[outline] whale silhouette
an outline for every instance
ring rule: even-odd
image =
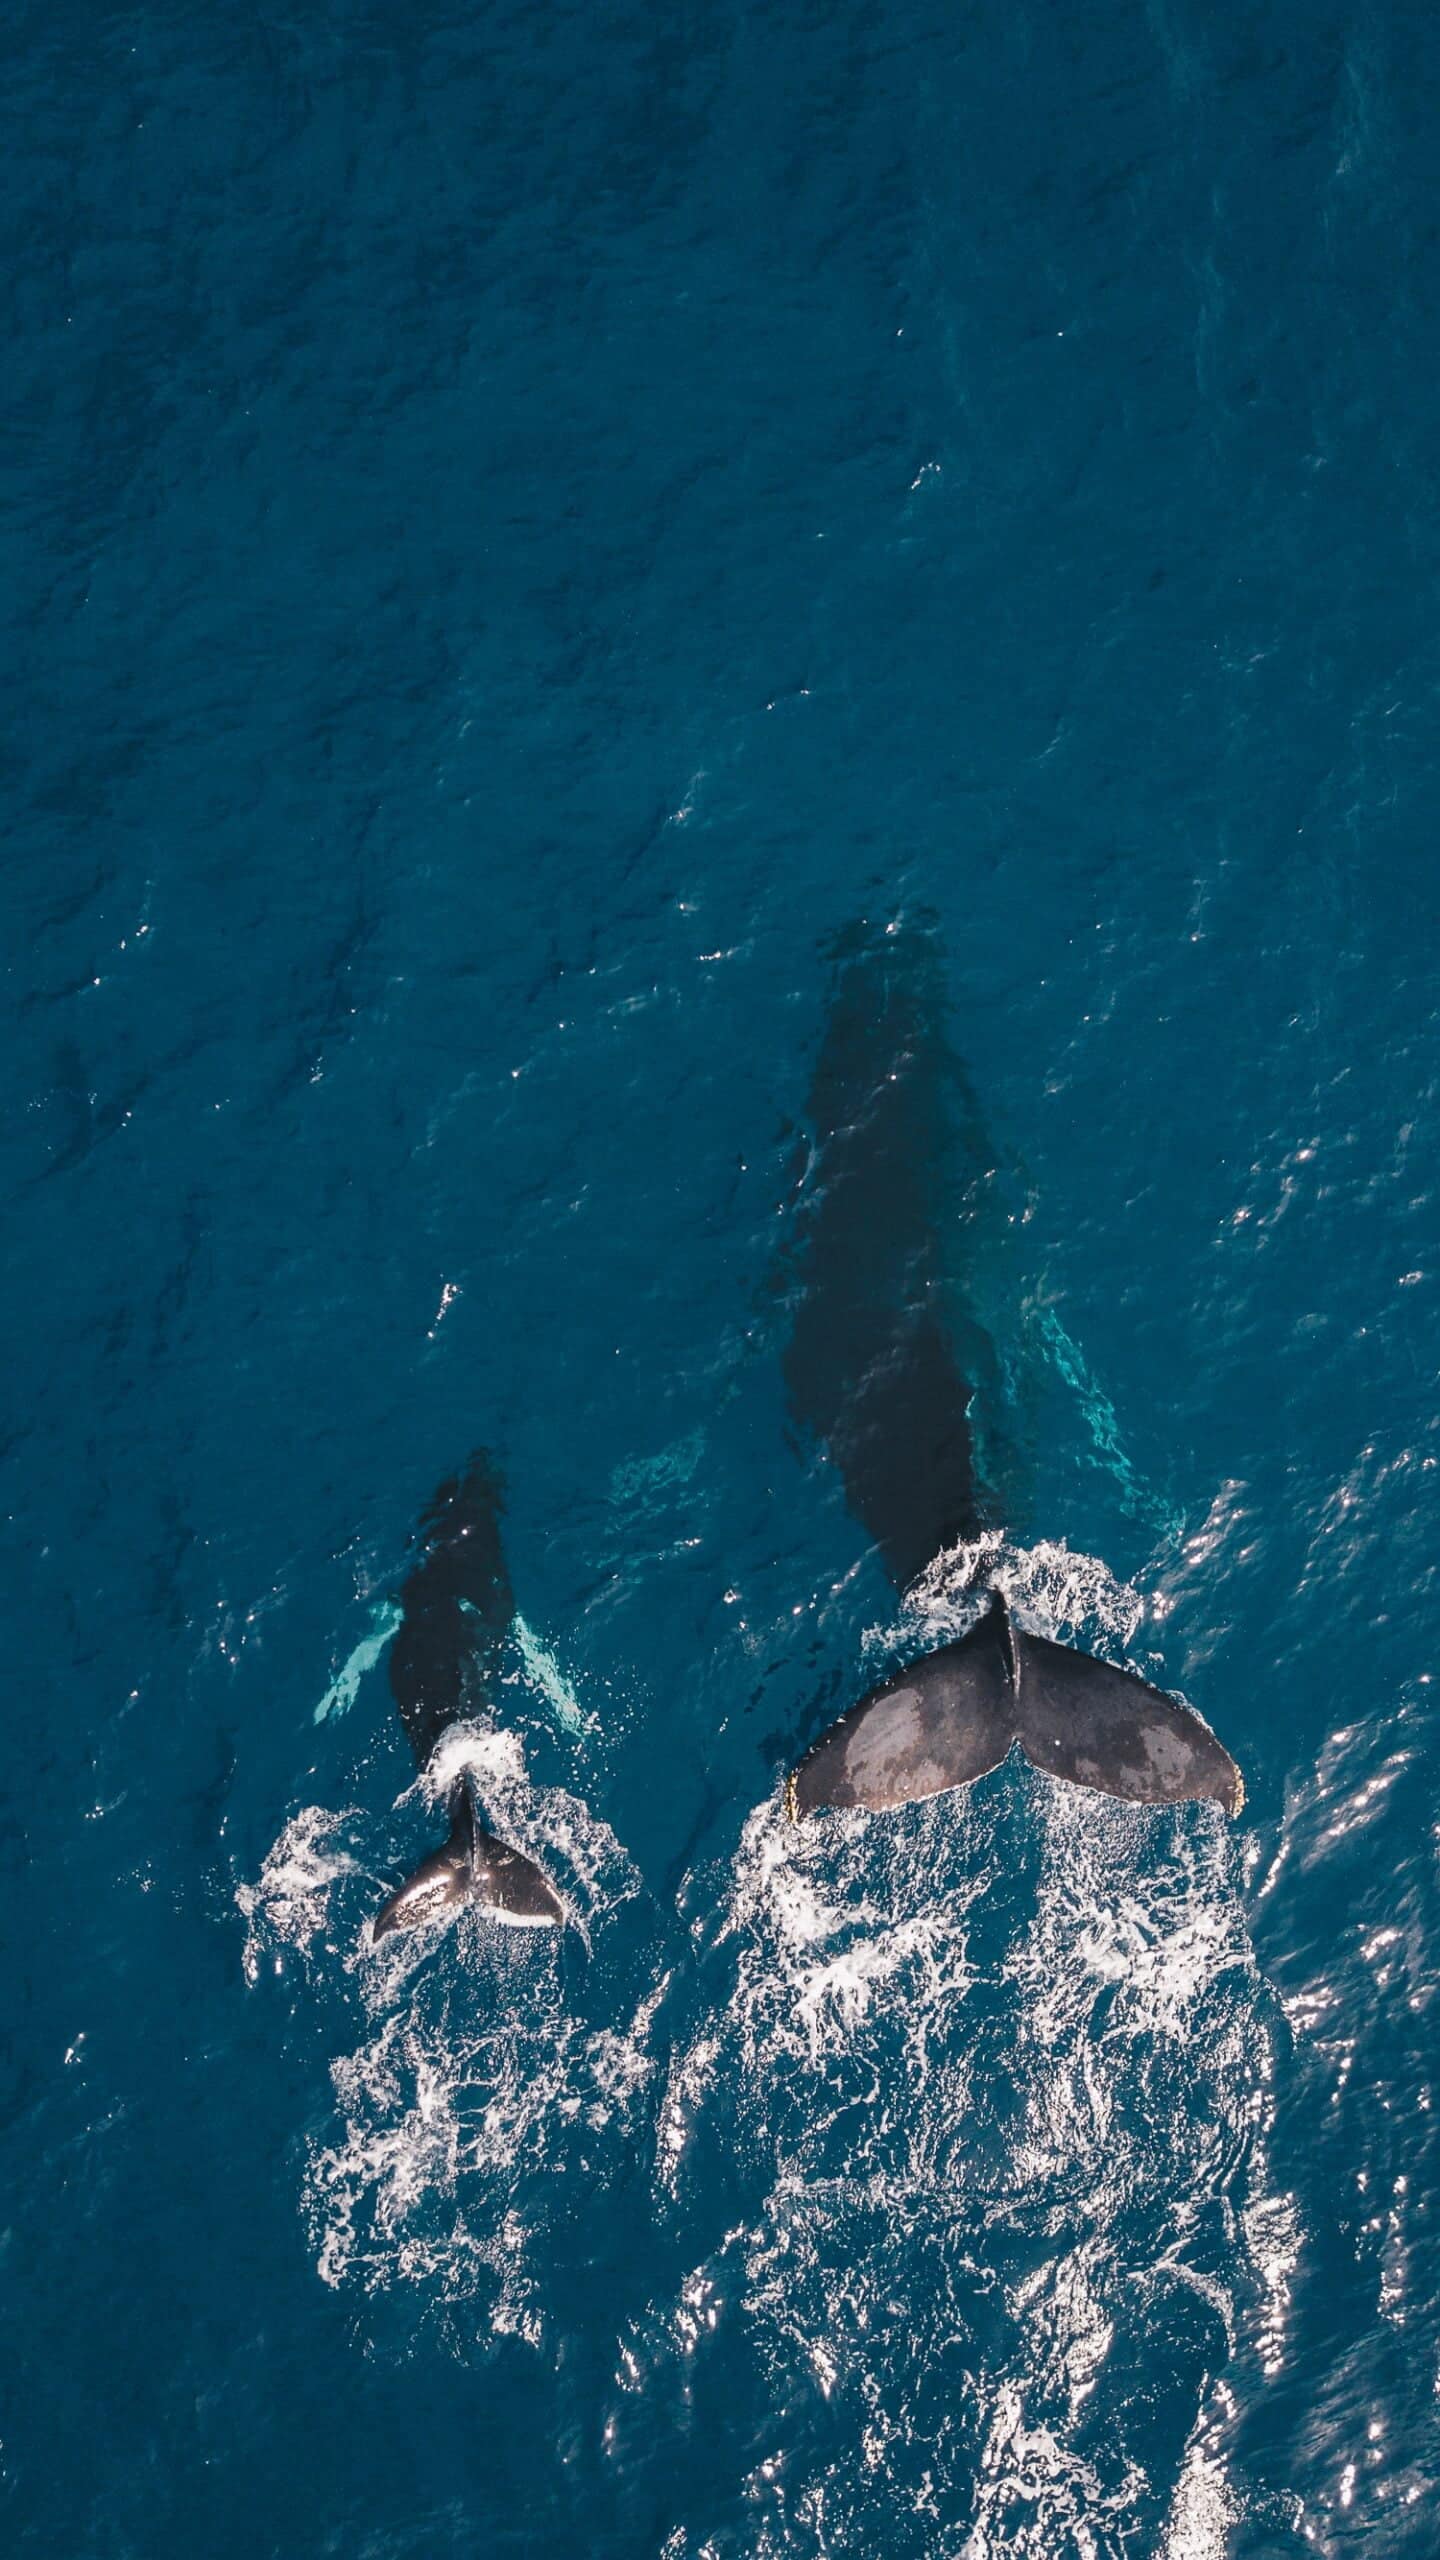
[[[811,1149],[787,1263],[797,1308],[783,1366],[792,1415],[840,1471],[849,1505],[901,1592],[947,1547],[984,1540],[994,1521],[977,1457],[972,1369],[997,1377],[993,1348],[957,1308],[935,1215],[937,1185],[948,1168],[957,1187],[947,1238],[979,1216],[996,1175],[946,1035],[943,975],[934,931],[914,923],[877,929],[859,923],[834,945],[831,994],[809,1102]],[[786,1803],[795,1820],[824,1806],[892,1807],[973,1781],[994,1769],[1016,1744],[1038,1770],[1140,1804],[1210,1799],[1237,1815],[1245,1792],[1238,1767],[1202,1718],[1131,1671],[1025,1632],[993,1586],[983,1615],[964,1637],[923,1656],[876,1687],[818,1739],[786,1781]]]
[[[418,1765],[426,1767],[445,1731],[486,1705],[515,1609],[500,1530],[504,1488],[487,1452],[478,1451],[459,1475],[440,1486],[419,1525],[423,1552],[400,1589],[401,1617],[390,1650],[388,1678]],[[374,1917],[373,1939],[455,1913],[467,1903],[512,1926],[561,1926],[565,1907],[538,1865],[488,1832],[480,1822],[467,1777],[452,1790],[448,1839],[410,1874]]]

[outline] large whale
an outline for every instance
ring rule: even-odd
[[[478,1452],[460,1475],[440,1487],[421,1521],[421,1555],[400,1589],[401,1619],[389,1651],[390,1686],[417,1762],[424,1769],[448,1728],[486,1706],[515,1609],[500,1530],[503,1498],[500,1480],[486,1452]],[[450,1829],[445,1843],[419,1865],[382,1907],[372,1923],[373,1938],[452,1914],[468,1903],[511,1925],[536,1927],[561,1925],[565,1908],[539,1866],[481,1826],[468,1779],[461,1779],[449,1799]]]
[[[841,937],[809,1109],[811,1148],[788,1261],[797,1309],[783,1365],[792,1413],[840,1471],[850,1508],[902,1593],[945,1548],[983,1541],[995,1518],[976,1456],[974,1376],[995,1358],[978,1326],[966,1327],[936,1225],[936,1196],[946,1197],[948,1236],[979,1214],[994,1177],[945,1032],[942,968],[933,933],[919,926],[857,927]],[[818,1739],[787,1780],[786,1801],[793,1819],[825,1806],[892,1807],[979,1779],[1016,1747],[1043,1773],[1138,1803],[1167,1804],[1205,1797],[1238,1814],[1244,1786],[1232,1757],[1195,1711],[1126,1670],[1025,1631],[996,1588],[966,1636],[924,1655],[873,1690]]]

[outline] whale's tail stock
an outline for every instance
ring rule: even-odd
[[[987,1611],[965,1637],[920,1659],[876,1688],[822,1735],[787,1781],[786,1800],[792,1819],[826,1806],[888,1809],[970,1782],[999,1766],[1016,1742],[1033,1766],[1054,1777],[1138,1803],[1163,1804],[1209,1798],[1237,1816],[1245,1799],[1241,1771],[1196,1712],[1129,1671],[1018,1628],[1000,1591],[993,1591]]]
[[[372,1940],[455,1915],[467,1904],[508,1925],[533,1928],[561,1926],[566,1916],[562,1902],[538,1866],[522,1853],[497,1839],[480,1825],[469,1783],[461,1782],[450,1799],[451,1824],[446,1842],[425,1859],[387,1900],[372,1922]]]

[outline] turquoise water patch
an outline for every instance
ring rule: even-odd
[[[525,1677],[544,1701],[559,1730],[576,1738],[592,1728],[594,1719],[586,1715],[554,1652],[543,1643],[525,1619],[517,1614],[513,1624],[513,1637]]]
[[[558,1729],[571,1736],[578,1736],[590,1728],[592,1720],[588,1718],[553,1652],[518,1613],[512,1624],[511,1636],[523,1675],[543,1700]],[[364,1677],[376,1667],[404,1615],[399,1605],[389,1601],[381,1607],[369,1632],[356,1644],[314,1710],[313,1721],[317,1724],[350,1711]],[[470,1603],[461,1601],[468,1614],[479,1615]]]
[[[1034,1327],[1056,1372],[1076,1398],[1096,1459],[1114,1481],[1125,1509],[1169,1540],[1179,1536],[1183,1528],[1183,1514],[1166,1503],[1140,1477],[1124,1445],[1115,1408],[1094,1375],[1083,1353],[1052,1308],[1046,1307],[1033,1318]]]
[[[334,1680],[327,1689],[313,1711],[313,1721],[318,1724],[348,1712],[354,1703],[363,1679],[378,1663],[401,1621],[402,1612],[398,1604],[386,1601],[378,1610],[372,1628],[354,1647]]]
[[[609,1483],[610,1500],[618,1506],[659,1503],[691,1483],[704,1455],[707,1435],[699,1427],[655,1455],[621,1462],[612,1470]]]

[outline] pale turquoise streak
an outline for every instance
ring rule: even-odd
[[[609,1487],[610,1499],[618,1504],[659,1499],[669,1490],[683,1487],[693,1476],[704,1454],[705,1434],[702,1426],[654,1456],[620,1463],[613,1469]]]
[[[396,1603],[388,1602],[382,1605],[371,1631],[355,1646],[339,1673],[314,1710],[314,1721],[318,1723],[348,1711],[353,1704],[362,1679],[378,1662],[401,1620],[402,1611]]]
[[[578,1736],[590,1729],[591,1720],[584,1713],[556,1658],[542,1643],[524,1619],[517,1614],[513,1623],[516,1644],[525,1673],[551,1709],[555,1722],[567,1733]]]
[[[512,1621],[516,1645],[525,1675],[544,1699],[558,1727],[572,1735],[583,1735],[591,1726],[557,1660],[519,1615]],[[369,1633],[354,1648],[313,1712],[316,1724],[349,1711],[363,1679],[378,1662],[404,1615],[398,1603],[385,1603]],[[470,1603],[462,1603],[471,1614],[478,1615]]]
[[[1139,1479],[1121,1440],[1118,1419],[1112,1404],[1095,1379],[1082,1352],[1051,1309],[1043,1309],[1038,1318],[1040,1332],[1058,1372],[1077,1397],[1098,1456],[1120,1488],[1129,1509],[1169,1535],[1177,1534],[1183,1522]]]

